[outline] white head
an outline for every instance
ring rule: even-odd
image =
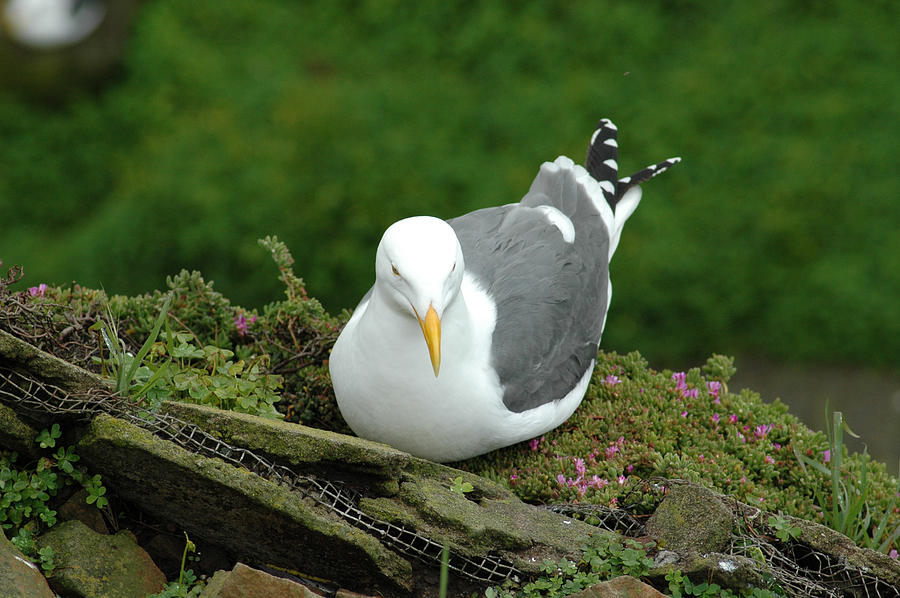
[[[458,295],[465,267],[461,248],[454,231],[446,222],[437,218],[422,216],[400,220],[389,227],[384,234],[376,252],[376,291],[396,310],[418,320],[423,332],[436,377],[440,367],[440,347],[441,319],[446,309]]]

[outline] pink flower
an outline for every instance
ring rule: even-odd
[[[606,459],[612,459],[618,453],[620,449],[617,445],[610,445],[605,451]]]
[[[29,295],[33,296],[44,297],[48,287],[45,283],[41,283],[37,286],[28,288]]]
[[[698,398],[699,394],[698,389],[694,388],[688,389],[682,389],[682,398]]]
[[[630,464],[626,467],[626,472],[628,473],[632,473],[634,469],[634,465]]]
[[[612,374],[606,376],[603,382],[610,386],[614,386],[621,383],[621,380],[616,376]]]
[[[830,463],[831,457],[831,451],[830,449],[826,449],[823,454],[824,462],[825,464]]]
[[[686,418],[688,415],[688,410],[687,412],[686,410],[681,412],[681,417]]]
[[[711,419],[713,423],[718,424],[720,420],[720,417],[718,413],[714,413],[711,417]]]
[[[564,486],[568,485],[567,482],[566,477],[562,474],[558,474],[557,476],[557,480],[559,484]]]
[[[575,458],[573,459],[575,466],[576,472],[580,478],[585,474],[586,470],[584,459],[580,458]]]
[[[529,441],[529,444],[531,451],[537,451],[541,441],[545,438],[543,437],[539,438],[541,439],[535,438]]]
[[[514,473],[510,475],[509,479],[510,481],[514,481],[517,480],[518,477],[516,473]]]
[[[687,387],[686,382],[686,374],[683,372],[677,372],[672,374],[671,379],[676,382],[676,390],[682,390]]]
[[[757,425],[754,431],[755,436],[760,439],[765,438],[769,431],[773,429],[773,424],[764,424],[762,425]]]
[[[624,475],[620,475],[619,477],[618,475],[617,481],[619,485],[624,485],[626,482],[626,478]]]
[[[572,485],[576,487],[579,497],[582,497],[585,493],[587,489],[588,484],[583,478],[579,477]]]
[[[770,455],[766,455],[764,459],[765,463],[769,464],[773,464],[775,463],[775,459],[771,456]]]
[[[891,559],[897,560],[900,556],[897,549],[891,549],[888,555]]]
[[[600,478],[596,475],[593,475],[591,480],[589,483],[590,486],[598,490],[602,489],[604,487],[609,484],[608,480],[604,478]]]
[[[736,414],[731,414],[729,417],[729,423],[732,424],[737,424],[738,420],[738,418]]]
[[[712,397],[717,399],[719,394],[721,390],[721,383],[717,381],[710,381],[706,383],[708,394]]]
[[[239,314],[234,318],[234,323],[237,329],[240,336],[247,334],[249,328],[248,321],[242,311],[237,313]],[[253,315],[249,321],[250,324],[257,322],[257,316]]]

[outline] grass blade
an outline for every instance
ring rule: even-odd
[[[170,294],[166,299],[148,338],[141,347],[128,369],[124,382],[126,386],[130,384],[138,368],[143,361],[156,339],[163,324],[166,319],[173,296]]]

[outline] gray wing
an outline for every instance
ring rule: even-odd
[[[503,402],[510,411],[521,412],[564,397],[580,380],[595,358],[607,308],[609,236],[601,217],[589,199],[567,181],[561,181],[552,199],[534,190],[519,204],[479,210],[448,221],[457,233],[466,263],[467,272],[475,277],[496,303],[497,321],[492,340],[492,365],[497,371],[504,390]],[[563,211],[573,222],[576,231],[574,243],[567,243],[560,232],[535,205],[567,205]]]

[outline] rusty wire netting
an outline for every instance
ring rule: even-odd
[[[132,403],[104,389],[96,389],[83,393],[73,393],[15,370],[0,366],[0,400],[17,409],[34,414],[49,414],[83,420],[103,412],[142,428],[195,454],[219,458],[232,465],[246,469],[270,481],[287,487],[337,515],[350,524],[375,536],[389,548],[432,566],[440,566],[443,545],[417,532],[410,527],[376,519],[359,509],[360,493],[339,482],[324,480],[298,473],[244,448],[236,447],[214,437],[195,425],[166,414],[152,414],[140,410]],[[520,573],[509,560],[495,554],[472,556],[450,551],[448,568],[466,578],[483,583],[501,583],[507,579],[521,577]]]
[[[754,533],[733,533],[728,554],[750,558],[758,563],[762,572],[770,577],[790,596],[800,598],[838,598],[846,596],[873,598],[900,598],[900,589],[880,579],[863,568],[852,565],[843,558],[839,558],[816,549],[805,542],[797,541],[784,542],[768,536]],[[740,507],[736,505],[732,508],[736,518],[741,518],[748,523],[759,518],[764,512],[754,507],[744,505]]]
[[[614,509],[603,505],[587,504],[564,503],[544,506],[544,508],[553,512],[569,516],[575,516],[583,520],[589,517],[595,518],[597,522],[592,524],[602,529],[631,537],[638,537],[645,534],[645,525],[625,509]]]

